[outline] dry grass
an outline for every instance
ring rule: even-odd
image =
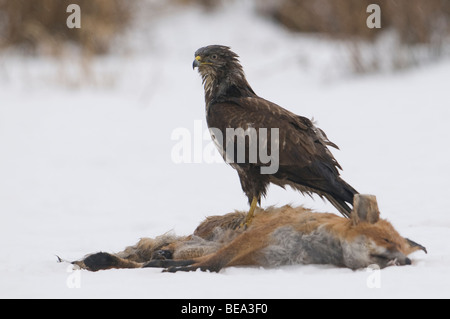
[[[399,34],[403,43],[431,43],[437,37],[448,36],[450,29],[450,1],[442,0],[322,0],[282,0],[276,5],[272,5],[270,14],[275,19],[290,29],[302,32],[317,32],[343,38],[355,37],[373,40],[382,31],[388,29],[395,29]],[[366,25],[367,16],[366,9],[369,4],[378,4],[381,8],[382,29],[369,29]]]
[[[377,70],[386,61],[381,59],[379,53],[389,58],[393,69],[405,68],[418,62],[412,48],[419,46],[428,50],[436,57],[441,55],[450,35],[450,0],[255,0],[256,8],[266,16],[295,32],[309,32],[323,34],[335,39],[339,39],[348,44],[349,55],[355,72],[362,73]],[[0,0],[0,48],[11,47],[18,48],[26,53],[59,55],[68,49],[76,48],[82,52],[83,65],[89,65],[89,60],[93,55],[102,54],[114,51],[113,45],[116,35],[122,33],[130,23],[135,12],[145,3],[153,3],[144,9],[155,12],[151,6],[162,7],[169,9],[175,6],[203,6],[206,15],[212,9],[220,10],[222,4],[238,0],[169,0],[158,2],[137,2],[127,0]],[[372,2],[381,6],[381,29],[369,29],[366,24],[367,14],[366,9]],[[66,12],[67,5],[77,3],[81,8],[81,29],[69,29],[66,24],[67,17],[71,14]],[[377,47],[377,41],[386,33],[396,34],[396,43],[387,51]],[[373,48],[368,47],[367,43],[372,44]]]
[[[119,33],[127,26],[131,16],[131,1],[123,0],[42,0],[38,1],[30,0],[0,0],[0,37],[0,46],[5,47],[13,46],[20,48],[27,53],[35,54],[43,52],[48,53],[58,53],[63,42],[77,43],[82,50],[90,54],[105,54],[110,48],[110,44],[115,35]],[[67,6],[73,3],[78,4],[81,9],[81,28],[67,28],[66,19],[71,14],[66,12]]]
[[[435,58],[441,56],[443,52],[443,44],[448,43],[450,35],[450,1],[446,0],[316,0],[282,0],[278,1],[264,0],[260,7],[264,13],[289,29],[298,32],[306,32],[323,34],[334,39],[341,39],[346,43],[354,72],[359,73],[364,73],[383,69],[382,65],[391,65],[386,69],[402,69],[420,63],[423,58],[416,52],[426,50],[428,58]],[[366,11],[369,4],[378,4],[381,9],[381,29],[371,29],[367,27],[366,20],[369,15]],[[389,48],[380,47],[380,41],[386,34],[394,36]]]

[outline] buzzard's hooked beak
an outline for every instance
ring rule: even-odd
[[[193,64],[192,66],[194,70],[195,68],[200,66],[201,64],[200,62],[201,58],[200,56],[196,56],[195,61],[194,59]]]

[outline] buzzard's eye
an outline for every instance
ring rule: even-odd
[[[211,59],[215,60],[219,57],[215,54],[213,54],[212,56],[211,54]]]

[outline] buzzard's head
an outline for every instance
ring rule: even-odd
[[[205,91],[205,98],[207,103],[215,98],[222,97],[231,97],[254,96],[255,94],[246,80],[242,67],[239,62],[237,54],[230,50],[229,46],[215,45],[211,45],[198,49],[195,53],[195,59],[193,62],[193,69],[197,68],[203,80]]]
[[[195,59],[193,63],[193,68],[197,67],[200,69],[204,66],[209,66],[215,69],[223,67],[229,64],[233,64],[238,63],[238,55],[230,50],[230,47],[226,46],[218,45],[211,45],[198,49],[195,53]]]
[[[240,64],[239,65],[238,55],[230,50],[230,47],[226,46],[218,45],[211,45],[198,49],[195,53],[195,59],[193,62],[193,70],[197,67],[199,72],[203,77],[208,76],[223,76],[237,71],[242,72],[242,68]]]

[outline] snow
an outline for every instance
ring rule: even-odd
[[[58,59],[17,57],[4,52],[0,64],[0,199],[0,297],[7,298],[387,298],[450,298],[449,252],[450,218],[445,200],[450,192],[447,138],[449,134],[448,80],[450,60],[445,59],[396,73],[384,72],[361,76],[350,75],[345,45],[315,36],[294,34],[252,14],[248,3],[243,7],[230,6],[208,15],[196,8],[164,12],[141,27],[128,31],[131,50],[92,60],[87,70],[76,57]],[[161,273],[160,269],[112,270],[92,273],[86,271],[74,272],[68,264],[56,262],[56,254],[67,260],[76,260],[88,253],[99,251],[116,252],[144,237],[153,237],[172,230],[181,235],[191,233],[204,217],[247,208],[247,201],[241,190],[236,173],[224,163],[175,163],[170,155],[175,142],[170,136],[176,128],[186,128],[193,133],[195,122],[201,120],[205,130],[203,91],[200,77],[190,69],[196,48],[213,43],[227,44],[240,54],[248,79],[257,93],[301,115],[314,118],[332,141],[342,150],[333,152],[344,169],[342,177],[361,192],[376,194],[383,217],[391,221],[401,234],[427,247],[429,253],[417,252],[412,255],[413,266],[385,268],[379,274],[379,288],[370,288],[374,273],[364,269],[355,271],[328,266],[302,265],[272,269],[232,267],[216,273]],[[294,191],[271,187],[263,205],[303,204],[316,210],[336,212],[332,206],[315,197],[311,200]],[[203,148],[210,142],[204,139]]]

